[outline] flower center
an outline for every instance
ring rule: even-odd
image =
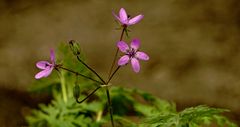
[[[46,68],[51,68],[52,66],[52,64],[47,64],[46,62],[45,67]]]
[[[136,52],[132,47],[127,53],[127,54],[129,57],[130,58],[136,57],[135,56]]]

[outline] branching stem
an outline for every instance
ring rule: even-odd
[[[79,73],[74,71],[67,68],[61,67],[62,66],[58,67],[64,70],[68,71],[77,75],[85,78],[93,81],[99,84],[103,85],[106,83],[98,81],[92,78]]]
[[[89,66],[87,64],[81,60],[79,56],[77,56],[78,61],[80,62],[91,71],[102,81],[102,83],[106,84],[106,83],[98,73]]]
[[[78,103],[82,103],[83,102],[90,97],[100,88],[102,88],[100,86],[98,87],[93,91],[86,97],[82,100],[80,102],[77,97],[76,99],[77,104]]]
[[[108,75],[108,81],[106,83],[108,86],[108,84],[116,73],[120,67],[119,65],[117,68],[113,73],[112,75],[112,71],[116,62],[117,57],[118,55],[119,49],[117,48],[115,53],[113,61]],[[108,109],[110,113],[111,119],[111,121],[112,127],[114,127],[113,114],[113,110],[111,101],[110,94],[108,87],[106,88],[106,92],[108,101]],[[118,41],[122,41],[124,33],[125,29],[126,31],[127,26],[123,26],[123,28],[121,33],[120,40]]]
[[[100,82],[92,78],[86,76],[74,71],[60,66],[59,68],[63,69],[70,72],[83,77],[93,81],[102,85],[99,86],[86,97],[83,100],[79,101],[77,97],[76,99],[77,104],[78,103],[82,103],[83,102],[90,97],[99,89],[103,87],[106,87],[106,91],[108,102],[108,109],[110,113],[111,119],[111,123],[112,127],[114,127],[113,114],[112,102],[111,101],[109,89],[108,86],[110,85],[108,85],[111,80],[118,70],[119,70],[120,66],[117,67],[113,73],[112,73],[114,66],[115,65],[119,50],[118,48],[117,48],[110,70],[108,77],[108,79],[106,83],[101,76],[93,69],[84,62],[82,61],[78,55],[76,55],[79,62],[81,63],[92,72],[102,81]],[[122,33],[121,31],[120,41],[122,41],[124,33],[127,27],[128,26],[123,26]]]

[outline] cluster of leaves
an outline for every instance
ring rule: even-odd
[[[87,105],[85,104],[81,105],[77,105],[73,99],[67,101],[69,102],[65,103],[60,95],[56,91],[55,94],[54,100],[52,100],[51,104],[46,105],[44,104],[40,104],[39,106],[40,110],[32,110],[32,114],[31,116],[27,116],[26,118],[30,126],[35,127],[79,127],[77,126],[83,127],[87,127],[92,124],[89,123],[94,123],[91,118],[91,114],[89,109]],[[88,116],[89,114],[89,118]]]
[[[121,88],[123,87],[112,86],[110,90],[114,116],[114,121],[117,126],[124,127],[199,127],[203,125],[210,125],[214,123],[220,126],[236,127],[237,126],[222,115],[222,113],[228,111],[223,109],[212,108],[205,106],[200,106],[189,108],[179,112],[176,111],[176,107],[174,103],[159,99],[146,92],[137,89]],[[67,101],[64,101],[61,91],[61,82],[56,74],[51,76],[50,79],[42,79],[41,81],[37,81],[33,86],[31,90],[35,92],[39,92],[47,91],[53,93],[53,100],[48,104],[40,104],[38,109],[33,109],[32,114],[26,117],[29,126],[36,127],[95,127],[110,126],[110,117],[107,112],[107,101],[104,87],[95,93],[96,94],[86,101],[80,104],[76,103],[73,94],[72,89],[76,82],[76,76],[68,72],[64,72],[63,79],[64,77],[67,88]],[[59,49],[58,58],[61,58],[63,65],[79,72],[85,75],[91,76],[82,65],[77,63],[69,48],[62,44]],[[96,87],[96,83],[79,78],[77,83],[80,87],[80,99],[86,97],[88,93]]]
[[[146,123],[151,124],[151,126],[156,127],[199,127],[199,125],[204,125],[209,126],[213,125],[213,121],[215,121],[215,124],[222,127],[228,126],[226,127],[237,127],[237,125],[229,121],[225,116],[224,116],[220,114],[229,110],[215,108],[211,108],[207,106],[203,105],[199,105],[201,106],[187,108],[184,110],[180,112],[170,113],[163,113],[155,114],[150,117],[146,120]]]

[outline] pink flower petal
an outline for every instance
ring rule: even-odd
[[[119,12],[119,16],[122,23],[126,23],[128,19],[127,13],[126,12],[124,8],[121,8]]]
[[[35,75],[35,78],[38,79],[49,76],[51,73],[53,69],[54,68],[48,68],[50,69],[46,69],[40,72]]]
[[[127,55],[122,56],[118,61],[118,65],[120,66],[125,65],[127,64],[129,60],[129,56]]]
[[[141,15],[137,15],[139,16],[136,16],[133,18],[129,20],[128,25],[132,25],[137,23],[145,16]]]
[[[55,64],[55,54],[53,49],[51,49],[50,52],[50,56],[52,64]]]
[[[135,51],[138,50],[138,49],[140,45],[140,41],[137,39],[133,39],[130,45],[130,47],[134,49]]]
[[[119,41],[117,44],[118,47],[120,51],[126,53],[127,51],[128,49],[129,51],[129,46],[123,41]]]
[[[40,69],[46,69],[48,65],[49,67],[50,63],[46,61],[40,61],[36,63],[36,66]]]
[[[135,57],[141,60],[145,60],[145,61],[149,60],[149,56],[145,53],[143,52],[136,52]]]
[[[136,58],[132,58],[131,61],[132,67],[134,71],[134,72],[138,73],[140,70],[140,66],[139,62]]]

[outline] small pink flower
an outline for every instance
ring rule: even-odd
[[[40,69],[42,69],[42,71],[41,71],[35,75],[35,78],[38,79],[49,76],[54,68],[55,66],[55,55],[53,50],[51,48],[50,53],[51,63],[50,63],[47,61],[40,61],[36,63],[36,66]]]
[[[129,61],[131,61],[131,63],[133,70],[137,73],[140,71],[140,67],[139,60],[143,60],[145,61],[149,60],[149,56],[145,53],[138,50],[140,45],[140,41],[137,39],[133,39],[130,45],[130,49],[129,46],[123,41],[119,41],[117,44],[118,47],[121,52],[125,53],[125,55],[121,57],[118,61],[118,65],[121,66],[128,64]]]
[[[124,8],[121,8],[119,12],[119,16],[117,16],[113,11],[113,14],[118,21],[119,19],[119,22],[123,25],[128,26],[138,23],[144,16],[141,14],[136,16],[132,18],[128,17],[128,16]]]

